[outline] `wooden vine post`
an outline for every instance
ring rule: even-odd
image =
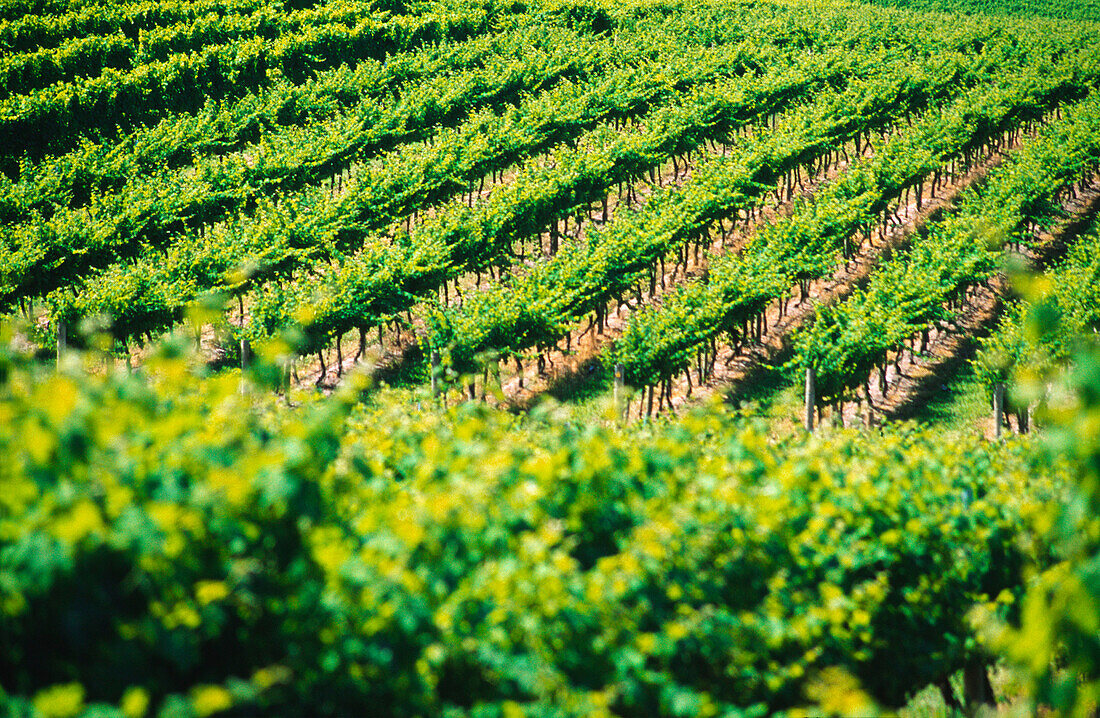
[[[995,430],[995,438],[1000,439],[1002,435],[1002,429],[1004,418],[1004,402],[1005,388],[1003,382],[997,382],[994,386],[994,408]]]
[[[238,294],[239,320],[241,333],[240,346],[240,353],[241,367],[242,375],[247,369],[251,359],[251,349],[249,340],[245,337],[245,319],[243,299],[243,295]]]
[[[620,421],[623,416],[624,380],[624,365],[620,362],[616,362],[614,369],[613,402],[615,411],[616,421]]]
[[[67,346],[67,323],[63,318],[58,320],[56,331],[57,333],[56,338],[57,364],[59,368],[62,362],[62,358]]]
[[[438,350],[432,348],[430,357],[431,365],[431,391],[433,397],[438,397],[439,393],[439,376],[440,356]]]
[[[811,433],[814,431],[814,413],[816,402],[815,371],[813,367],[807,367],[805,381],[805,413],[804,424],[807,431]]]

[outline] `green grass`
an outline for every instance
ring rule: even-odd
[[[926,401],[915,407],[908,417],[922,423],[934,425],[948,431],[960,431],[973,430],[984,419],[989,417],[991,410],[985,388],[977,376],[972,364],[967,361],[962,363],[957,371],[943,376],[941,390],[936,392]]]
[[[1020,677],[1002,665],[997,665],[989,674],[994,693],[997,698],[998,706],[996,710],[989,706],[979,706],[975,714],[980,718],[991,718],[996,715],[1006,718],[1022,718],[1033,714],[1024,696],[1026,691]],[[947,706],[939,689],[934,686],[929,686],[912,697],[906,705],[898,713],[899,718],[964,718],[965,713]],[[957,701],[963,701],[963,690],[962,671],[950,676],[950,682]]]
[[[929,686],[913,697],[910,701],[899,713],[899,718],[952,718],[961,717],[958,711],[950,708],[946,705],[938,688]],[[956,679],[953,683],[959,683]]]

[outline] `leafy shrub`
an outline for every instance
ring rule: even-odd
[[[983,658],[965,618],[972,605],[988,604],[1006,617],[1022,587],[1019,536],[1029,506],[1056,491],[1058,473],[1033,463],[1027,443],[992,446],[976,438],[947,438],[907,428],[873,437],[839,432],[777,447],[762,430],[710,410],[655,428],[577,427],[545,413],[521,421],[471,402],[445,412],[382,398],[360,405],[361,379],[350,379],[341,394],[288,409],[257,391],[241,393],[237,375],[196,377],[165,349],[136,374],[81,370],[43,374],[5,349],[0,373],[0,673],[10,713],[47,715],[373,714],[404,715],[758,715],[795,707],[854,676],[866,692],[844,689],[851,705],[901,705],[909,693]]]

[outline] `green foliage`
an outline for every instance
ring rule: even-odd
[[[58,291],[58,316],[115,316],[119,338],[170,327],[185,303],[205,291],[244,288],[228,277],[247,264],[249,283],[279,295],[281,288],[263,286],[296,270],[312,269],[321,258],[334,262],[380,239],[369,234],[467,190],[474,182],[562,142],[571,142],[595,124],[634,116],[694,85],[740,71],[770,58],[775,51],[736,44],[712,50],[691,46],[685,52],[668,27],[657,33],[630,35],[631,46],[582,36],[543,24],[460,43],[443,51],[391,56],[386,63],[361,62],[354,72],[333,72],[311,93],[292,85],[228,112],[221,112],[135,136],[132,157],[124,144],[103,158],[100,151],[28,167],[9,193],[10,213],[27,215],[72,192],[72,205],[14,227],[9,256],[0,255],[3,300],[10,303],[84,281],[87,285],[77,298]],[[295,284],[295,296],[277,296],[267,306],[309,303],[332,282],[352,282],[372,253],[369,248],[345,270],[349,278],[327,277]],[[131,179],[126,173],[173,157],[168,150],[225,136],[225,147],[192,157],[190,164],[169,172],[145,172]],[[333,193],[335,173],[399,144],[402,151],[360,167],[347,195]],[[296,109],[291,126],[265,136],[260,144],[237,148],[240,136],[273,123],[287,105]],[[296,311],[258,321],[261,333],[294,320]],[[93,189],[117,189],[90,204],[74,199]],[[431,246],[440,240],[437,231],[418,232],[415,242]],[[264,200],[277,192],[297,192],[277,207]],[[391,250],[383,260],[395,268],[410,260]],[[500,116],[492,104],[515,101],[517,109]],[[344,95],[359,99],[344,109],[327,107]],[[370,326],[378,312],[365,312],[357,323]],[[235,211],[241,213],[226,225],[208,226]],[[150,281],[165,288],[157,294],[142,291]],[[144,251],[148,245],[165,249],[167,257]],[[466,211],[465,202],[452,202],[456,214]],[[341,311],[345,317],[361,309],[350,305]],[[430,83],[421,78],[437,71]]]
[[[823,137],[791,142],[782,161],[804,163],[836,139],[924,106],[950,85],[952,91],[1020,63],[1059,78],[1080,62],[1076,52],[1089,35],[1060,30],[1040,38],[992,35],[990,24],[930,25],[927,19],[878,12],[853,19],[847,6],[808,9],[737,2],[688,8],[604,7],[582,4],[418,6],[415,11],[342,0],[289,7],[205,4],[187,16],[179,5],[143,3],[107,15],[99,31],[135,48],[131,68],[115,72],[74,44],[50,48],[53,31],[91,21],[84,6],[30,24],[9,20],[3,28],[41,34],[41,51],[11,53],[10,98],[2,104],[0,130],[20,142],[7,143],[12,181],[0,180],[0,220],[13,223],[0,246],[0,302],[7,311],[45,298],[55,322],[109,316],[119,339],[130,344],[174,326],[188,303],[209,296],[248,295],[252,320],[246,336],[271,336],[308,318],[302,351],[320,350],[348,331],[391,321],[461,274],[512,263],[516,248],[565,216],[583,211],[618,183],[633,183],[662,162],[829,87],[869,64],[931,68],[897,89],[896,107],[872,95],[852,98],[851,113]],[[615,294],[659,254],[674,251],[728,201],[685,218],[676,232],[661,231],[646,247],[603,245],[630,261],[608,264],[602,277],[585,275],[591,264],[573,263],[563,281],[583,280],[572,296],[537,310],[529,333],[506,326],[521,305],[493,302],[495,327],[455,318],[440,329],[437,344],[453,344],[461,359],[552,342],[580,316]],[[474,209],[459,197],[509,167],[518,175]],[[47,67],[33,81],[72,78],[21,94],[24,68]],[[640,375],[671,373],[684,351],[673,359]],[[723,96],[735,85],[742,103]],[[501,347],[501,336],[523,337]],[[341,181],[354,164],[355,180]]]
[[[207,715],[211,713],[345,715],[383,707],[391,715],[760,715],[828,698],[822,691],[858,679],[844,694],[867,710],[872,699],[888,707],[982,655],[964,617],[976,602],[1007,617],[1022,586],[1019,538],[1032,507],[1058,491],[1058,470],[1034,460],[1028,443],[1001,445],[905,430],[881,433],[873,442],[846,432],[775,447],[758,428],[708,410],[652,431],[571,425],[546,414],[520,422],[472,403],[442,414],[380,399],[373,409],[355,407],[361,380],[351,379],[337,396],[287,409],[255,392],[241,393],[236,375],[195,378],[169,343],[138,373],[43,373],[6,348],[0,359],[0,587],[2,687],[10,710],[70,716],[87,706],[103,714]]]
[[[231,20],[237,15],[247,15],[264,7],[267,3],[263,0],[171,0],[155,2],[137,2],[105,5],[97,2],[85,0],[32,3],[13,0],[0,5],[0,49],[6,52],[33,51],[40,49],[59,48],[76,37],[102,35],[121,32],[131,36],[163,26],[192,21],[209,13],[216,13]]]
[[[869,3],[907,9],[969,15],[975,14],[986,15],[1002,15],[1020,18],[1044,17],[1065,20],[1083,20],[1093,22],[1100,22],[1100,4],[1095,0],[867,0]]]
[[[1100,560],[1100,433],[1100,354],[1094,344],[1072,352],[1068,373],[1050,374],[1051,366],[1035,367],[1023,389],[1024,394],[1047,396],[1049,400],[1037,413],[1038,420],[1046,427],[1045,447],[1054,460],[1068,460],[1077,479],[1065,499],[1046,506],[1034,519],[1042,542],[1053,554],[1040,573],[1029,578],[1027,593],[1022,603],[1018,623],[1004,624],[979,611],[975,620],[986,628],[989,643],[1030,679],[1033,701],[1069,716],[1093,716],[1100,701],[1100,588],[1097,571]],[[1060,334],[1057,316],[1035,313],[1027,319],[1028,334]],[[1056,384],[1053,392],[1048,381]]]
[[[973,606],[1020,629],[1001,636],[1012,656],[1030,659],[1040,699],[1073,710],[1095,699],[1095,615],[1078,599],[1093,597],[1096,388],[1077,404],[1051,402],[1052,442],[1086,470],[1081,493],[1055,521],[1036,507],[1063,499],[1063,459],[1016,438],[1001,445],[908,427],[772,441],[765,426],[736,420],[715,407],[672,421],[625,429],[539,410],[520,419],[470,402],[444,412],[426,395],[380,393],[356,373],[332,396],[274,396],[292,353],[322,350],[346,331],[414,320],[410,312],[466,273],[499,270],[493,292],[429,313],[429,346],[449,348],[448,371],[550,345],[725,220],[744,219],[784,177],[836,163],[851,143],[876,150],[745,247],[711,262],[709,275],[637,315],[614,354],[637,385],[669,378],[704,346],[784,295],[794,281],[832,272],[852,235],[877,223],[903,192],[1090,92],[1100,74],[1093,28],[861,10],[843,3],[557,1],[436,3],[430,0],[133,0],[0,0],[0,304],[39,322],[14,336],[7,316],[0,323],[0,712],[19,716],[398,715],[766,715],[807,706],[860,713],[901,705],[914,691],[989,658],[966,618]],[[973,242],[976,217],[1000,239],[1020,239],[1054,218],[1065,187],[1097,168],[1097,102],[1091,99],[1003,168],[962,214],[877,274],[859,300],[819,317],[817,343],[799,357],[819,368],[825,394],[843,392],[885,345],[939,317],[943,298],[993,269],[992,253]],[[37,362],[57,321],[109,327],[111,334],[73,339],[106,349],[190,322],[226,334],[226,304],[241,308],[233,338],[257,340],[249,371],[200,372],[180,336],[147,347],[136,370],[116,371],[110,357],[67,351],[55,372]],[[697,162],[683,186],[649,188],[645,204],[528,263],[526,242],[669,162],[720,140],[732,150]],[[1060,269],[1066,282],[1030,314],[1063,316],[1074,334],[1093,326],[1091,243]],[[1036,520],[1061,559],[1017,615],[1027,566],[1049,567],[1051,548],[1032,534]],[[1059,362],[1069,356],[1071,341],[1049,331],[1036,341]],[[1048,668],[1057,657],[1086,679],[1077,686]],[[474,204],[486,177],[502,183]]]
[[[281,74],[300,82],[319,70],[338,66],[351,57],[380,58],[395,51],[448,38],[468,36],[484,29],[492,19],[491,8],[456,8],[441,13],[391,19],[364,2],[331,19],[327,6],[301,11],[315,15],[314,19],[271,40],[254,33],[221,45],[213,28],[211,41],[192,53],[177,53],[162,61],[146,62],[128,73],[106,68],[100,76],[80,83],[62,83],[0,101],[0,166],[8,173],[25,152],[34,158],[75,146],[83,134],[106,133],[155,121],[172,112],[198,109],[208,100],[234,99],[266,85],[272,75]],[[356,20],[351,26],[344,22],[350,17]]]
[[[1025,298],[1011,306],[995,332],[983,341],[975,361],[976,371],[989,391],[996,382],[1027,381],[1029,377],[1043,376],[1068,363],[1076,352],[1100,329],[1100,232],[1094,227],[1082,237],[1076,238],[1066,257],[1039,277],[1023,279]]]

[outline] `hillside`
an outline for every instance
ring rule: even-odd
[[[859,715],[926,706],[969,714],[1000,699],[1023,711],[1089,712],[1100,698],[1096,652],[1096,425],[1100,262],[1100,10],[1087,3],[897,2],[664,1],[202,0],[0,0],[0,713],[18,716],[394,715],[515,716]]]

